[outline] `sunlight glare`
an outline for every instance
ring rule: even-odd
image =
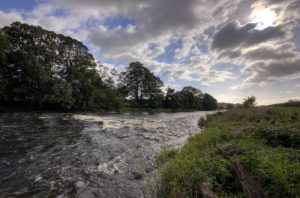
[[[257,25],[255,29],[261,30],[273,25],[273,24],[276,20],[277,16],[276,12],[272,10],[267,8],[262,8],[264,9],[255,9],[251,14],[250,19],[252,23],[257,23]]]

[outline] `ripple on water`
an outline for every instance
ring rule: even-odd
[[[0,183],[0,190],[4,196],[51,197],[139,197],[145,196],[143,174],[151,175],[155,170],[154,158],[156,153],[161,149],[161,145],[165,144],[175,147],[182,145],[188,137],[199,132],[197,121],[200,115],[206,115],[200,111],[195,113],[150,114],[93,115],[89,114],[84,115],[60,114],[29,114],[25,113],[15,114],[0,114],[0,177],[4,178]]]

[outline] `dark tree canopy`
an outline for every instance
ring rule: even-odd
[[[160,88],[163,86],[163,82],[159,79],[161,78],[155,76],[149,69],[145,67],[139,62],[133,62],[129,64],[129,65],[126,69],[126,71],[122,73],[121,77],[121,81],[126,88],[128,92],[128,96],[134,98],[137,104],[142,105],[144,99],[146,99],[150,100],[150,105],[152,101],[154,103],[155,103],[157,99],[163,97],[162,92]]]
[[[176,110],[176,109],[187,110],[213,110],[217,109],[217,100],[207,93],[203,94],[201,90],[198,89],[191,86],[187,86],[189,87],[184,87],[181,91],[175,92],[175,90],[170,88],[168,88],[166,94],[164,102],[164,107],[166,108],[170,108]]]
[[[190,86],[186,87],[184,87],[181,92],[181,97],[184,108],[191,109],[202,109],[202,99],[203,95],[201,91],[201,90],[198,89]]]
[[[212,96],[206,93],[205,93],[203,97],[203,109],[206,110],[213,110],[217,109],[218,103],[217,105],[217,100]]]
[[[172,108],[175,100],[175,90],[169,87],[168,87],[166,91],[166,95],[164,101],[164,107],[167,108]]]
[[[108,109],[114,107],[118,107],[118,102],[113,90],[109,90],[95,69],[96,65],[93,57],[82,43],[74,39],[49,31],[45,30],[40,27],[15,22],[9,26],[3,28],[0,36],[1,50],[0,54],[1,62],[0,78],[1,80],[1,95],[0,101],[3,103],[12,103],[13,105],[34,106],[41,108],[45,106],[53,108],[71,109],[75,110]],[[3,50],[2,45],[11,47],[7,51]]]

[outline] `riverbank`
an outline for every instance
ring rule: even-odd
[[[1,106],[0,107],[0,113],[11,113],[26,112],[31,113],[29,112],[36,113],[72,113],[97,114],[106,114],[127,113],[144,113],[142,112],[151,113],[172,113],[187,112],[191,112],[204,111],[206,110],[194,109],[183,109],[159,108],[152,108],[126,107],[122,108],[117,111],[101,110],[103,111],[85,111],[65,110],[61,109],[57,108],[58,109],[44,108],[32,108],[30,105],[21,107],[15,106],[3,105]]]
[[[250,109],[236,109],[208,116],[207,120],[200,123],[204,128],[202,132],[189,139],[187,143],[179,150],[169,150],[165,149],[157,158],[157,163],[160,167],[160,178],[157,183],[158,193],[158,197],[274,197],[300,197],[300,106],[293,106],[291,107],[261,107]]]

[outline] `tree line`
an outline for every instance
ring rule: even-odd
[[[177,92],[173,88],[168,88],[165,95],[161,89],[164,85],[161,79],[153,74],[149,69],[139,62],[132,62],[125,69],[125,71],[112,77],[99,71],[99,67],[94,58],[89,52],[87,47],[81,42],[69,37],[50,31],[45,30],[38,26],[33,26],[18,22],[16,22],[1,29],[0,31],[0,105],[7,107],[15,107],[29,109],[82,111],[117,111],[128,108],[166,108],[174,110],[213,110],[217,108],[217,100],[212,96],[206,93],[202,93],[199,89],[189,86]],[[113,78],[118,79],[116,84]]]

